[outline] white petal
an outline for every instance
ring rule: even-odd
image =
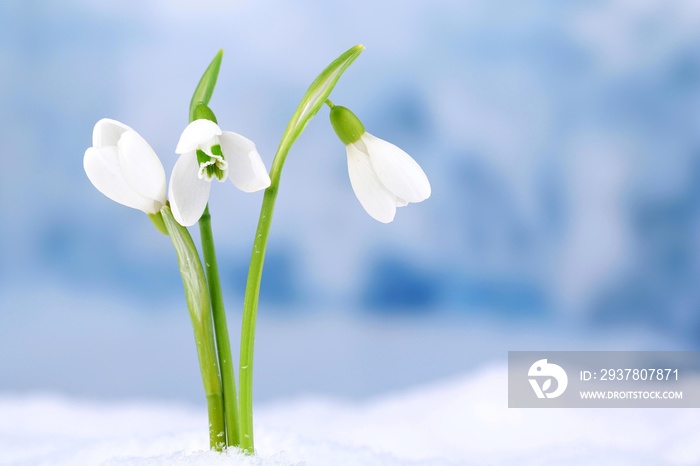
[[[361,139],[365,144],[373,167],[377,175],[386,188],[399,198],[409,202],[420,202],[428,198],[431,193],[431,187],[427,177],[417,162],[401,149],[394,145],[365,132]]]
[[[166,179],[164,169],[158,157],[151,147],[139,134],[132,130],[123,133],[118,143],[119,163],[124,177],[134,190],[144,196],[159,202],[162,207],[165,203]]]
[[[372,167],[368,156],[352,145],[345,146],[347,150],[348,168],[349,174],[352,187],[358,199],[367,213],[375,219],[383,223],[389,223],[394,219],[397,203],[396,196],[387,190],[376,175]]]
[[[186,127],[181,135],[178,143],[175,152],[179,154],[183,154],[187,152],[196,150],[199,145],[204,144],[210,141],[216,136],[221,135],[221,130],[217,124],[209,120],[204,119],[200,119],[192,122]]]
[[[118,156],[116,147],[107,147],[99,148],[91,147],[86,150],[84,157],[84,169],[92,184],[103,194],[114,201],[132,208],[138,209],[148,213],[156,213],[160,207],[151,199],[145,197],[134,191],[124,177],[118,162]]]
[[[133,131],[130,127],[118,121],[104,118],[98,121],[95,125],[93,131],[93,147],[116,146],[122,134],[127,131]]]
[[[250,140],[236,133],[225,131],[219,137],[219,139],[225,159],[228,163],[228,171],[229,177],[236,187],[245,192],[254,192],[269,187],[271,183],[269,175],[259,154],[256,149],[255,144]]]
[[[199,179],[198,174],[199,168],[195,152],[186,152],[177,160],[172,172],[169,187],[169,197],[174,218],[183,226],[190,226],[197,222],[203,213],[208,201],[211,183],[203,179]]]

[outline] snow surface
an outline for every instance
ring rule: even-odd
[[[263,405],[256,410],[256,430],[257,456],[250,457],[233,450],[223,454],[207,451],[206,421],[204,412],[191,406],[148,403],[104,403],[70,400],[48,395],[23,396],[8,394],[0,395],[0,465],[31,465],[180,466],[254,465],[258,466],[431,465],[683,465],[700,465],[700,419],[695,409],[507,409],[507,374],[505,364],[484,367],[456,378],[362,402],[312,398]]]

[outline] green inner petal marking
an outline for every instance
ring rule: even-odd
[[[223,180],[225,175],[223,171],[215,164],[211,165],[206,166],[206,172],[209,179],[213,179],[215,176],[219,181]]]
[[[196,152],[198,164],[200,165],[200,168],[203,164],[210,163],[212,158],[203,151],[197,148]]]
[[[199,174],[200,178],[205,178],[208,182],[215,178],[220,181],[224,181],[227,174],[227,162],[224,160],[220,145],[216,145],[211,147],[212,156],[199,149],[196,150],[197,159],[199,166]]]

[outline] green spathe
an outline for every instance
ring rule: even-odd
[[[352,144],[358,141],[365,132],[365,129],[362,123],[356,116],[354,113],[345,107],[335,105],[331,107],[330,114],[330,121],[336,133],[345,146]]]
[[[321,108],[340,78],[346,70],[365,49],[364,45],[358,44],[347,50],[326,67],[316,78],[309,87],[291,118],[286,128],[279,145],[270,172],[270,176],[273,180],[278,177],[288,152],[296,140],[301,134],[311,119]]]
[[[203,74],[194,92],[190,103],[189,120],[190,122],[195,120],[194,114],[197,106],[201,103],[208,104],[215,88],[223,54],[223,49],[220,49]]]

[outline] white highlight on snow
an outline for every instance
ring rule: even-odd
[[[507,372],[503,364],[440,383],[360,403],[312,398],[262,407],[257,412],[257,457],[249,457],[236,451],[220,454],[207,451],[206,418],[203,410],[174,405],[154,404],[109,404],[67,400],[48,396],[25,397],[6,394],[0,398],[0,465],[48,464],[59,466],[77,465],[144,466],[252,465],[261,466],[427,465],[444,466],[467,465],[540,465],[545,457],[548,464],[585,465],[692,465],[700,463],[700,447],[695,438],[700,422],[693,410],[673,409],[507,409]]]

